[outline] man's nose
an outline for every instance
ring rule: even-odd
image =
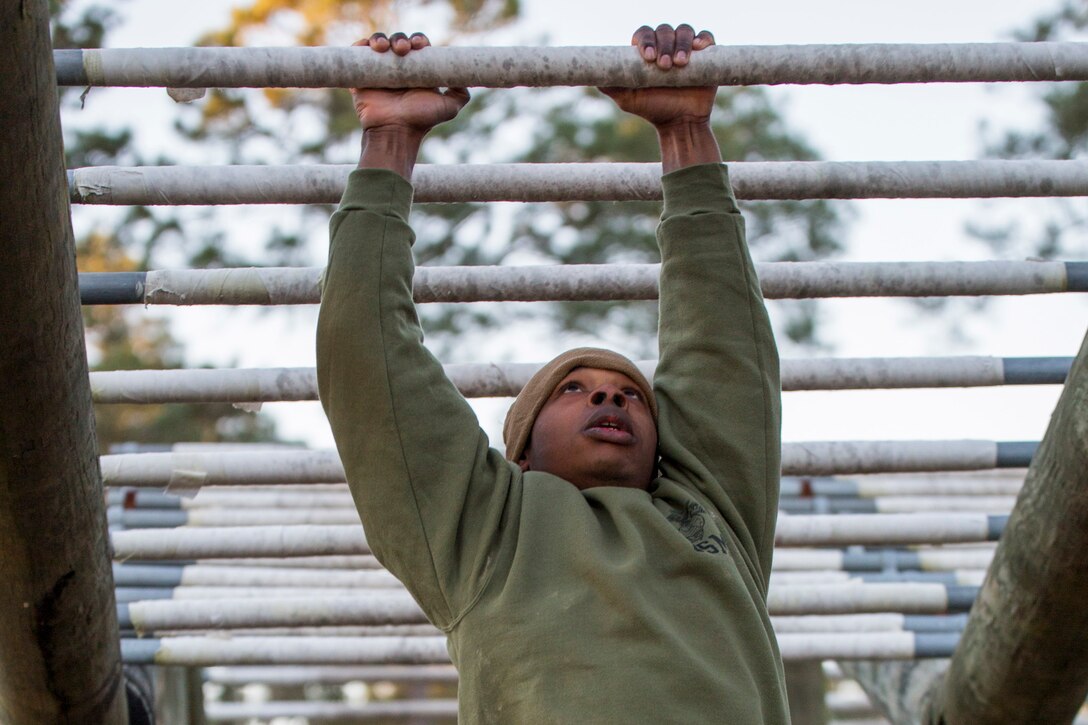
[[[627,406],[627,398],[620,389],[612,385],[605,385],[597,389],[591,394],[590,401],[592,405],[597,406],[610,402],[617,407],[624,408]]]

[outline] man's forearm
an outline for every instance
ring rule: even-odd
[[[364,132],[363,145],[358,168],[386,169],[394,172],[410,181],[419,150],[424,134],[409,128],[397,127],[377,127],[368,129]]]
[[[663,173],[669,173],[688,166],[711,163],[721,163],[722,159],[718,145],[713,135],[709,121],[681,121],[656,127],[661,150]]]

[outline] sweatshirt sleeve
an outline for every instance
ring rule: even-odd
[[[317,368],[319,392],[370,547],[379,560],[405,584],[434,623],[444,628],[452,627],[482,589],[491,573],[493,549],[502,533],[504,514],[515,489],[516,469],[491,447],[471,408],[447,378],[437,360],[425,349],[412,298],[414,235],[407,222],[413,190],[407,181],[391,171],[367,169],[353,171],[340,207],[331,220],[331,242],[317,331]]]
[[[689,483],[714,504],[738,537],[750,561],[757,565],[765,585],[770,572],[779,492],[781,445],[781,402],[778,353],[745,237],[744,221],[736,205],[724,164],[687,167],[663,176],[665,204],[658,235],[662,256],[660,288],[660,357],[654,384],[660,407],[659,433],[662,467],[666,477]]]

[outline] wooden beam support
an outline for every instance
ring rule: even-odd
[[[1088,461],[1088,335],[1071,370],[1045,436],[1036,453],[953,658],[920,662],[842,662],[843,672],[856,679],[894,725],[1026,725],[1038,723],[1071,723],[1088,695],[1088,609],[1083,605],[1088,589]]]
[[[0,654],[0,722],[16,725],[67,723],[124,724],[127,719],[102,488],[98,464],[66,182],[47,2],[40,0],[0,2],[0,197],[0,420]]]
[[[1075,361],[1043,441],[1037,451],[963,635],[940,686],[934,689],[927,715],[930,723],[974,725],[1071,722],[1088,695],[1088,607],[1084,606],[1088,590],[1088,446],[1088,336]]]

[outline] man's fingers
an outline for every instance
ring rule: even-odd
[[[633,35],[631,44],[638,46],[640,56],[645,60],[651,62],[657,59],[656,37],[654,30],[648,26],[644,25],[637,29]]]
[[[392,49],[394,53],[400,56],[407,55],[410,51],[429,46],[430,42],[426,35],[422,33],[414,33],[409,36],[402,32],[397,32],[389,36],[381,32],[377,32],[368,37],[358,41],[353,45],[360,46],[368,46],[378,52],[386,52]]]
[[[698,33],[694,38],[692,46],[694,50],[702,50],[715,44],[715,40],[713,35],[710,31],[704,30]]]
[[[675,49],[675,31],[670,25],[662,24],[656,28],[655,32],[657,48],[657,66],[662,69],[667,69],[671,67],[673,63],[673,57]]]
[[[384,33],[376,32],[369,37],[367,44],[374,50],[380,52],[385,52],[389,50],[391,46],[388,38]]]
[[[396,55],[403,56],[410,52],[412,47],[407,35],[402,32],[396,32],[390,36],[389,40],[391,48]]]
[[[684,66],[688,63],[693,46],[693,42],[695,35],[694,29],[689,24],[680,24],[675,31],[675,50],[673,56],[673,63],[677,66]]]

